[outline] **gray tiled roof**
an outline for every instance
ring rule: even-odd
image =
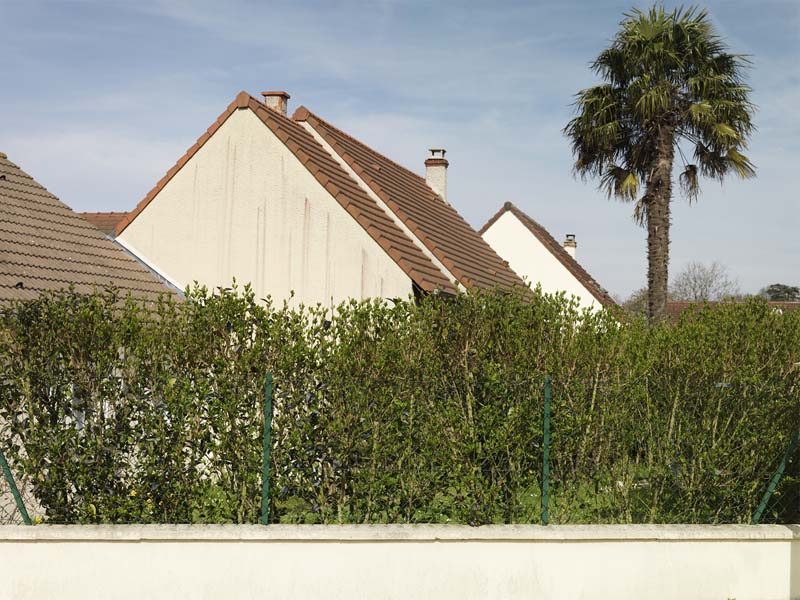
[[[73,284],[79,293],[90,293],[95,289],[111,284],[125,292],[144,298],[155,298],[158,294],[171,292],[155,275],[78,214],[74,212],[7,158],[5,154],[0,153],[0,302],[15,299],[32,299],[44,291],[66,288]]]

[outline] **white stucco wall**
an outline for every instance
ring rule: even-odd
[[[672,600],[788,600],[800,597],[800,548],[795,526],[491,526],[478,528],[443,526],[39,526],[31,527],[0,527],[0,599],[130,599],[219,598],[344,599],[487,600],[547,599]]]
[[[500,257],[507,261],[512,269],[533,287],[540,283],[544,293],[557,293],[563,291],[578,298],[581,307],[596,309],[602,306],[580,281],[573,276],[561,263],[527,228],[512,212],[506,211],[481,235]]]
[[[296,294],[292,304],[334,304],[350,298],[387,297],[408,297],[412,292],[412,282],[406,274],[316,180],[276,136],[249,110],[236,110],[116,240],[181,289],[195,280],[210,287],[229,287],[234,277],[239,284],[251,283],[258,298],[270,295],[279,301],[289,297],[291,289]]]

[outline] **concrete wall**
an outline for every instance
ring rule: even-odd
[[[533,286],[540,283],[544,293],[557,293],[563,291],[578,298],[581,307],[592,308],[601,308],[601,304],[596,299],[528,229],[512,212],[506,211],[481,236],[510,266],[518,275]]]
[[[290,290],[297,294],[291,304],[334,304],[350,298],[387,297],[408,297],[412,292],[412,281],[364,230],[313,177],[294,155],[250,110],[236,110],[116,240],[181,289],[195,280],[210,287],[230,286],[233,277],[241,284],[251,282],[257,297],[288,298]]]
[[[0,597],[18,600],[56,598],[65,600],[90,598],[141,599],[179,598],[382,599],[570,599],[581,598],[626,600],[657,599],[762,600],[800,598],[800,535],[798,526],[493,526],[477,528],[446,526],[39,526],[0,528]]]

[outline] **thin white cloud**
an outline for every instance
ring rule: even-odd
[[[9,158],[76,211],[124,211],[132,209],[185,150],[173,142],[154,140],[143,132],[136,136],[103,129],[90,129],[82,128],[36,134],[14,135],[4,138],[4,145],[14,150],[8,152]],[[71,160],[75,156],[80,156],[80,161]],[[98,190],[105,198],[98,199]]]

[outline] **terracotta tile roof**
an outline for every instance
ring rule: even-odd
[[[276,111],[271,109],[245,92],[241,92],[216,121],[178,161],[135,208],[116,226],[116,232],[119,236],[125,229],[170,180],[237,109],[250,109],[284,143],[316,179],[336,200],[369,234],[422,290],[429,292],[439,290],[449,293],[456,293],[455,286],[391,219],[325,150],[304,127]]]
[[[154,298],[159,294],[171,291],[146,268],[71,209],[61,202],[16,165],[0,153],[0,302],[16,299],[33,299],[43,291],[67,288],[71,283],[79,293],[88,293],[105,285],[114,284],[124,292],[147,298]]]
[[[678,320],[682,313],[688,309],[693,308],[699,310],[706,306],[715,307],[721,304],[732,303],[740,303],[734,300],[721,302],[717,301],[701,301],[697,302],[689,301],[668,301],[666,307],[666,315],[673,320]],[[782,301],[767,301],[768,306],[774,309],[783,311],[800,309],[800,302]]]
[[[523,282],[466,221],[459,214],[456,210],[430,189],[424,178],[396,163],[323,120],[304,107],[299,107],[293,117],[294,121],[308,122],[335,151],[427,248],[466,287],[490,288],[498,285],[505,287],[522,286]]]
[[[112,236],[114,235],[116,226],[122,219],[126,217],[128,213],[124,212],[84,212],[79,214],[93,225],[104,233]]]
[[[604,306],[613,306],[617,304],[607,291],[598,284],[589,274],[545,228],[510,202],[506,202],[501,208],[479,231],[481,235],[493,225],[504,213],[509,212],[516,216],[519,220],[588,291]]]

